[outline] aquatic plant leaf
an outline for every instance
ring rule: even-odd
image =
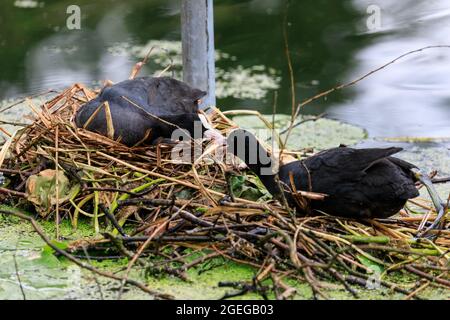
[[[339,146],[340,144],[353,145],[367,137],[367,132],[361,128],[334,120],[322,118],[316,121],[311,121],[303,123],[292,130],[287,144],[287,148],[294,151],[304,148],[313,148],[317,151]],[[255,134],[264,141],[267,139],[269,144],[271,143],[270,139],[272,133],[259,117],[252,115],[233,116],[233,121],[240,127],[248,130]],[[287,115],[277,114],[274,122],[275,128],[279,133],[285,130],[289,127],[291,117]],[[297,119],[296,123],[302,121],[307,120],[309,116],[302,116]],[[272,115],[262,115],[270,123],[272,123]],[[282,134],[283,142],[286,135]]]
[[[60,261],[58,259],[53,253],[54,252],[50,252],[43,250],[39,259],[36,260],[36,262],[47,267],[55,267],[60,265]]]
[[[234,196],[248,200],[253,201],[257,201],[261,200],[266,197],[268,192],[265,190],[264,186],[254,183],[255,179],[248,176],[233,176],[230,180],[231,188],[233,192]]]
[[[45,245],[42,249],[41,253],[41,257],[37,260],[41,263],[48,266],[56,266],[60,264],[60,262],[56,256],[54,255],[55,251],[51,246],[47,245]],[[68,248],[69,246],[66,242],[62,242],[54,240],[51,240],[51,243],[59,249],[64,250]]]
[[[230,184],[233,191],[233,192],[237,192],[241,189],[245,182],[245,176],[232,176],[230,180]]]
[[[64,250],[68,248],[69,247],[68,243],[54,240],[51,240],[52,245],[53,245],[59,249]],[[45,251],[53,253],[54,251],[54,250],[51,246],[47,245],[45,245],[43,249],[43,251]]]
[[[63,172],[54,170],[43,170],[39,174],[30,176],[27,181],[26,186],[27,196],[27,200],[31,202],[35,205],[37,211],[44,217],[48,215],[52,208],[57,202],[61,204],[68,200],[70,196],[69,185],[70,182]],[[57,180],[58,182],[58,189],[57,186]],[[58,190],[58,196],[57,193],[57,188]]]
[[[266,188],[259,178],[255,176],[247,176],[248,181],[256,187],[263,195],[264,200],[268,200],[272,199],[272,195],[270,193]]]
[[[364,265],[369,268],[375,273],[380,274],[384,271],[384,267],[381,265],[373,261],[362,255],[357,255],[358,260]]]

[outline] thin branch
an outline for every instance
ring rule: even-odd
[[[16,255],[18,247],[18,242],[16,245],[16,249],[13,254],[13,258],[14,262],[15,272],[19,285],[20,289],[23,299],[23,300],[27,300],[23,285],[21,279],[18,266],[17,259]]]

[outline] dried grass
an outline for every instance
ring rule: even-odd
[[[422,217],[405,211],[394,219],[357,221],[321,215],[304,217],[291,215],[288,209],[275,202],[260,203],[244,199],[227,199],[227,168],[208,157],[208,152],[193,165],[176,163],[170,159],[171,148],[167,146],[129,148],[116,141],[76,127],[73,121],[76,110],[84,103],[96,96],[97,92],[77,84],[38,107],[28,103],[36,118],[34,122],[12,136],[0,151],[0,170],[14,182],[10,189],[0,189],[0,200],[13,206],[23,205],[23,188],[28,177],[41,171],[43,164],[51,163],[52,168],[63,171],[72,183],[72,192],[69,199],[54,207],[45,218],[57,216],[56,221],[69,218],[75,228],[81,220],[92,220],[96,232],[104,231],[102,239],[85,239],[73,242],[69,252],[76,253],[85,249],[100,252],[116,252],[117,256],[130,257],[129,271],[136,262],[150,270],[158,270],[187,280],[186,270],[220,257],[253,266],[259,270],[252,284],[230,284],[243,292],[254,291],[266,296],[268,290],[261,283],[270,278],[277,298],[286,299],[296,293],[285,280],[294,279],[308,282],[316,297],[325,297],[323,281],[335,281],[356,296],[354,285],[366,286],[373,278],[374,269],[383,272],[377,278],[378,284],[404,294],[408,298],[420,297],[421,291],[430,286],[450,288],[449,268],[450,230],[443,230],[434,241],[413,239]],[[224,134],[236,127],[228,117],[216,109],[208,117],[213,126]],[[417,286],[390,282],[386,276],[393,272],[411,274],[423,280]],[[149,263],[144,257],[159,255],[161,262]],[[200,259],[188,259],[194,254],[201,254]],[[109,125],[109,136],[113,137],[114,129]],[[183,193],[189,194],[183,198],[178,197]]]

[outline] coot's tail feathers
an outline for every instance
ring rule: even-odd
[[[365,171],[369,169],[378,162],[387,158],[391,158],[391,156],[400,152],[403,151],[403,148],[393,147],[389,148],[383,149],[365,149],[357,150],[357,154],[358,154],[357,158],[362,160],[362,161],[361,165],[364,166],[364,162],[367,162],[366,166],[364,167],[362,171]]]
[[[388,160],[396,165],[402,169],[406,172],[409,172],[413,169],[418,169],[418,167],[406,161],[402,160],[398,158],[393,157],[389,157]]]

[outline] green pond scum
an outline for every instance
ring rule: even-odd
[[[102,278],[84,270],[63,258],[55,256],[53,252],[33,230],[29,224],[12,217],[1,217],[0,222],[0,299],[23,299],[16,274],[18,272],[25,296],[30,299],[116,299],[121,282]],[[203,299],[218,299],[229,293],[235,293],[237,289],[219,287],[220,283],[229,282],[229,283],[246,281],[251,282],[256,275],[258,269],[221,258],[216,258],[187,271],[188,282],[172,276],[164,275],[152,275],[141,268],[135,267],[130,276],[143,282],[155,290],[169,294],[178,299],[196,300]],[[90,222],[83,221],[75,232],[69,222],[63,221],[60,227],[61,236],[66,239],[75,240],[94,236]],[[404,295],[394,293],[390,290],[383,288],[373,290],[355,287],[360,299],[403,299]],[[332,299],[355,299],[338,282],[324,283],[324,292]],[[128,259],[92,261],[93,266],[101,270],[116,272],[127,267]],[[300,281],[286,280],[297,291],[292,299],[308,300],[314,297],[309,285]],[[401,273],[390,273],[387,279],[407,287],[415,285],[418,279]],[[446,299],[450,297],[448,290],[432,288],[423,292],[420,296],[427,299]],[[152,299],[151,296],[133,287],[126,287],[122,299]],[[49,236],[55,233],[54,222],[40,222],[41,226]],[[232,299],[262,299],[261,294],[249,293]],[[272,283],[266,280],[260,285],[268,287],[268,298],[275,299],[274,294],[270,290]],[[196,259],[211,252],[207,251],[194,254],[190,259]],[[58,247],[66,249],[67,241],[58,241]],[[362,258],[362,263],[367,263],[375,268],[380,267]],[[156,264],[161,259],[149,259]],[[17,262],[18,270],[14,267],[14,258]]]

